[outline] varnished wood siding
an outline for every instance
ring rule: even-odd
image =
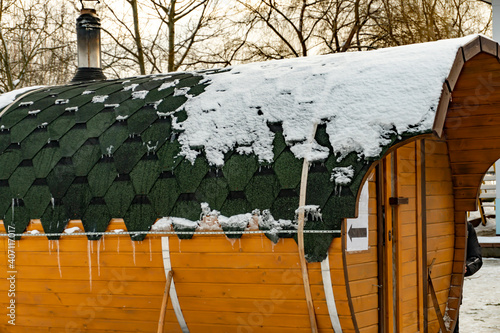
[[[445,142],[432,139],[426,139],[425,142],[426,203],[427,208],[426,212],[427,228],[427,266],[429,266],[435,258],[431,276],[440,306],[441,312],[444,316],[449,298],[455,250],[454,200],[453,199],[453,186],[447,146]],[[428,307],[429,332],[438,332],[440,328],[430,295],[428,295],[427,303]]]
[[[487,170],[500,156],[500,65],[496,57],[482,53],[465,63],[452,95],[445,123],[445,129],[444,133],[447,139],[452,169],[456,208],[462,211],[475,210],[476,206],[476,198],[481,180]]]
[[[351,296],[353,304],[353,309],[356,316],[359,332],[374,333],[378,332],[378,276],[377,239],[377,210],[376,187],[376,180],[375,173],[374,172],[368,177],[369,203],[369,248],[367,251],[353,252],[346,252],[346,258]],[[343,332],[355,332],[352,330],[345,330],[343,325]]]
[[[418,301],[418,285],[419,281],[418,276],[418,262],[417,258],[419,254],[417,250],[417,197],[416,174],[417,170],[416,153],[416,143],[412,142],[397,149],[396,155],[397,161],[397,195],[400,197],[408,198],[408,204],[396,205],[398,226],[395,229],[395,245],[397,250],[396,270],[397,274],[398,320],[397,322],[398,332],[414,332],[418,331],[418,320],[419,316]]]
[[[5,332],[156,332],[165,281],[160,237],[147,236],[143,242],[132,242],[128,236],[104,236],[101,241],[87,241],[85,236],[65,237],[58,241],[49,241],[44,237],[26,237],[16,243],[16,302],[17,306],[16,326],[8,326],[5,321],[0,324],[0,331]],[[286,239],[274,244],[263,235],[245,235],[239,240],[230,241],[224,236],[196,236],[189,240],[179,240],[176,236],[170,237],[170,255],[179,302],[190,332],[310,332],[309,320],[299,263],[297,245],[293,239]],[[333,289],[342,326],[346,332],[354,331],[344,280],[341,240],[336,238],[329,250]],[[308,268],[318,325],[321,332],[331,332],[332,328],[324,293],[320,263],[311,263]],[[0,278],[0,316],[6,318],[7,294],[7,239],[1,238],[2,251]],[[169,300],[165,332],[181,332]],[[363,306],[361,297],[366,287],[355,285],[354,294],[358,306]],[[110,228],[124,228],[122,223],[111,223]],[[354,276],[364,274],[360,267],[352,272]],[[41,226],[34,224],[29,227],[41,230]]]
[[[463,267],[465,259],[466,227],[466,211],[475,210],[478,191],[482,178],[487,170],[500,156],[500,65],[497,58],[484,53],[480,53],[465,63],[453,92],[444,127],[444,134],[448,146],[451,163],[451,174],[453,183],[455,210],[453,217],[455,221],[455,249],[452,283],[450,294],[450,316],[455,319],[459,305],[463,280]]]

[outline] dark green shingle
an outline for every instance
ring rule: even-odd
[[[129,231],[147,231],[158,217],[170,216],[199,221],[201,212],[200,203],[207,202],[209,206],[227,216],[249,213],[256,209],[269,209],[274,218],[293,220],[299,201],[300,180],[303,161],[295,158],[284,139],[282,123],[267,123],[273,135],[274,162],[259,162],[255,155],[242,155],[236,152],[237,146],[225,153],[223,167],[219,169],[209,165],[201,147],[190,147],[201,152],[193,164],[181,155],[181,145],[178,140],[181,130],[172,128],[173,119],[179,124],[187,119],[188,113],[183,106],[188,98],[178,90],[185,87],[189,95],[200,95],[211,82],[199,83],[205,76],[225,71],[205,71],[202,75],[190,73],[175,73],[164,76],[131,78],[129,82],[122,80],[73,84],[29,94],[19,102],[34,101],[32,105],[20,107],[18,102],[0,118],[0,164],[0,214],[6,215],[6,223],[12,223],[11,211],[12,199],[19,198],[14,204],[16,228],[24,228],[31,218],[41,218],[45,232],[61,232],[70,219],[82,219],[86,231],[104,231],[112,218],[124,218]],[[331,154],[325,162],[313,164],[309,171],[307,204],[320,205],[324,220],[306,224],[306,228],[327,229],[339,229],[343,218],[353,216],[356,196],[362,181],[371,163],[353,153],[343,159]],[[306,235],[306,249],[310,260],[322,260],[333,235]],[[352,183],[338,188],[330,179],[332,168],[352,165],[354,172]],[[319,124],[315,140],[332,151],[325,125]],[[134,92],[149,90],[144,99],[133,97],[134,90],[123,90],[133,84],[138,84]],[[274,112],[263,107],[251,109],[257,116]],[[92,103],[94,96],[109,96],[103,103]],[[177,85],[158,91],[161,85],[171,82]],[[69,99],[68,103],[58,105],[54,104],[57,99]],[[28,115],[29,110],[42,110],[35,115]],[[389,134],[392,143],[402,140]],[[291,237],[283,233],[276,237]],[[95,92],[83,95],[84,90]],[[180,231],[180,226],[174,225],[175,230]],[[77,106],[78,110],[65,110]],[[178,236],[189,239],[191,235]],[[134,237],[138,241],[145,236]],[[99,236],[88,236],[95,240]]]
[[[5,152],[0,153],[0,180],[7,180],[10,176],[20,164],[22,160],[22,154],[21,147],[16,144],[8,146],[10,147],[3,151]]]
[[[131,171],[141,159],[147,153],[147,149],[140,138],[141,137],[129,137],[113,154],[113,156],[115,163],[116,168],[119,174],[129,174]]]
[[[222,169],[225,177],[228,181],[228,186],[231,191],[243,191],[249,182],[253,175],[259,168],[258,162],[256,157],[248,155],[233,154],[226,160]]]
[[[112,216],[116,218],[123,218],[128,210],[132,201],[135,196],[133,186],[128,176],[122,176],[116,178],[113,183],[108,190],[104,198],[109,211]]]
[[[10,186],[13,198],[24,198],[27,192],[33,183],[35,179],[35,174],[33,166],[31,160],[24,160],[20,165],[13,173],[9,178],[9,186]]]
[[[44,146],[47,142],[50,137],[47,128],[38,128],[22,141],[21,144],[23,159],[32,159]]]
[[[67,191],[62,201],[67,215],[72,219],[82,219],[87,208],[92,198],[92,194],[88,183],[86,177],[78,177],[70,186]]]
[[[56,141],[52,141],[45,144],[43,148],[39,151],[33,159],[33,164],[35,169],[35,173],[37,178],[45,178],[59,161],[62,156],[61,151],[59,148],[59,143]],[[2,162],[0,159],[0,165]]]
[[[92,169],[88,174],[88,181],[90,188],[93,197],[104,197],[108,190],[111,185],[118,175],[118,173],[114,164],[113,158],[109,157],[104,157],[97,162]]]
[[[15,199],[17,200],[12,200],[9,211],[5,214],[4,224],[7,231],[9,226],[14,227],[15,233],[19,234],[24,232],[30,221],[30,213],[28,209],[24,203],[22,199]],[[20,239],[20,237],[16,235],[15,239]]]
[[[102,155],[101,150],[99,144],[99,140],[96,138],[90,138],[84,143],[72,157],[73,162],[75,169],[75,176],[84,176],[88,175],[90,171],[94,166],[98,162]]]
[[[134,199],[127,212],[124,217],[124,221],[128,231],[145,231],[149,230],[151,226],[156,220],[157,216],[149,200],[146,196],[142,195],[137,195]],[[131,236],[133,240],[142,240],[145,238],[145,234],[137,234]]]
[[[172,216],[171,211],[175,204],[181,192],[178,183],[174,177],[168,177],[164,174],[157,179],[148,196],[154,207],[157,215],[161,217]]]
[[[62,204],[60,200],[54,199],[50,205],[46,209],[43,215],[42,214],[41,222],[45,233],[62,233],[66,226],[69,221],[69,217],[66,215],[66,211]],[[52,240],[56,240],[60,238],[60,236],[51,236],[47,238]]]
[[[45,179],[36,179],[25,196],[24,201],[26,205],[30,212],[30,218],[35,219],[40,219],[47,208],[51,204],[52,195],[48,186]]]
[[[65,158],[60,160],[58,164],[51,170],[49,174],[46,178],[49,188],[53,197],[57,199],[62,199],[66,193],[66,192],[76,178],[74,165],[71,158]]]
[[[87,207],[87,208],[82,218],[82,223],[84,228],[86,232],[102,232],[106,231],[106,229],[112,217],[105,202],[103,198],[94,198]],[[89,236],[88,239],[97,239],[101,238],[101,236]]]
[[[130,175],[136,194],[140,194],[147,195],[158,178],[160,174],[159,162],[157,156],[153,154],[148,155],[144,155],[142,159],[141,159],[130,173]]]
[[[187,160],[183,160],[175,169],[174,174],[178,182],[180,187],[184,193],[194,193],[209,170],[208,164],[205,159],[197,158],[194,164]]]

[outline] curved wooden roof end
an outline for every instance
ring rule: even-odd
[[[436,114],[432,130],[438,137],[442,137],[449,104],[451,100],[451,96],[455,88],[455,86],[461,73],[464,64],[475,56],[482,52],[486,53],[498,58],[499,54],[499,44],[488,38],[481,36],[477,37],[465,45],[459,48],[454,62],[449,75],[443,84],[443,89],[438,108]]]

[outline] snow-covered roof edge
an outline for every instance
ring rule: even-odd
[[[26,87],[18,89],[1,94],[0,95],[0,117],[4,112],[4,108],[8,107],[10,105],[25,94],[41,88],[44,88],[46,86],[32,86],[30,87]]]
[[[460,75],[462,68],[466,62],[478,54],[482,52],[486,53],[498,58],[500,45],[498,43],[491,39],[482,35],[473,35],[474,38],[458,49],[455,59],[447,77],[444,82],[441,96],[433,125],[432,130],[438,137],[442,136],[444,124],[451,96]]]

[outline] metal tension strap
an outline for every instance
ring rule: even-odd
[[[318,329],[310,286],[307,264],[305,257],[304,242],[304,220],[305,216],[304,208],[306,201],[307,182],[309,166],[309,162],[306,155],[304,157],[301,179],[298,216],[298,244],[299,254],[305,293],[311,328],[311,333],[317,333]],[[314,123],[313,130],[309,143],[312,143],[317,129],[317,123]]]

